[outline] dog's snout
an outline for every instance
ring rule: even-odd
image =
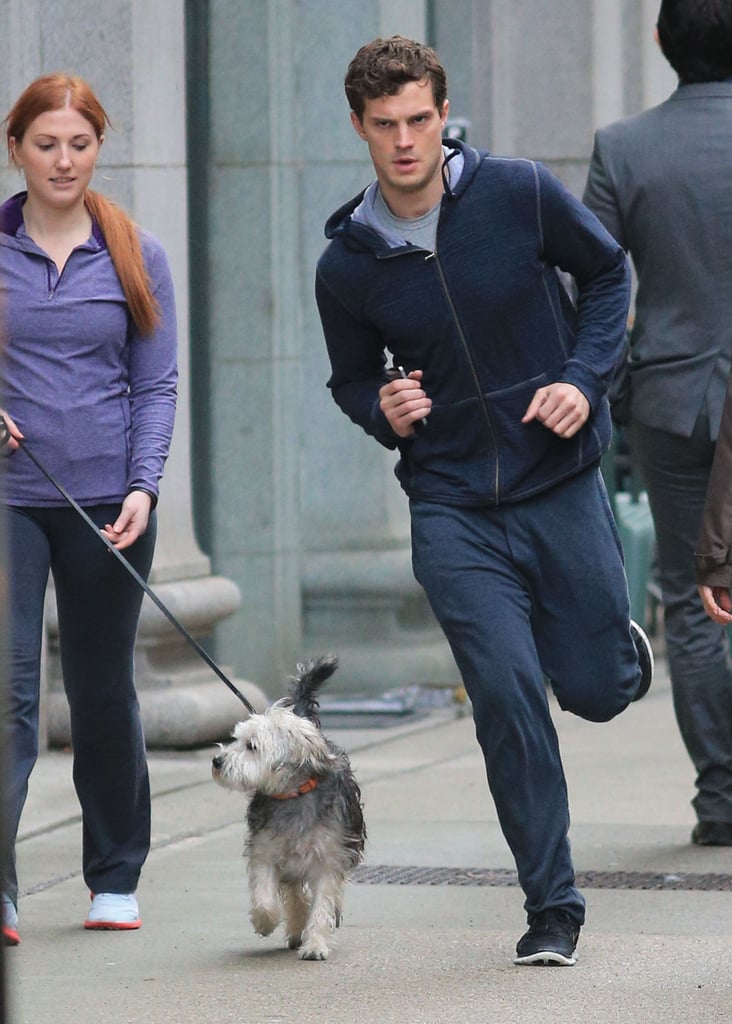
[[[220,770],[223,764],[223,759],[222,755],[216,755],[212,760],[212,765],[215,770]]]

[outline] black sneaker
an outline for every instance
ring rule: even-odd
[[[575,950],[580,931],[580,925],[570,913],[558,908],[550,908],[529,917],[529,930],[521,937],[516,948],[517,955],[514,959],[514,964],[527,965],[571,966],[576,963]]]
[[[654,655],[649,639],[644,630],[635,622],[630,620],[630,632],[636,647],[641,673],[641,680],[636,694],[632,701],[638,701],[646,695],[651,685],[654,672]]]
[[[692,843],[702,846],[732,846],[732,822],[703,821],[699,821],[695,826],[691,834],[691,839]]]

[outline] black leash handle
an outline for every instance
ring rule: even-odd
[[[250,715],[256,713],[254,706],[231,681],[203,648],[165,605],[131,564],[97,527],[85,511],[53,476],[27,446],[25,441],[18,441],[19,446],[66,501],[76,511],[123,566],[158,608],[219,678],[243,704]],[[2,418],[2,432],[0,432],[0,444],[3,439],[3,434],[10,436],[4,420]]]

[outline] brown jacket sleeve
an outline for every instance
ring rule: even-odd
[[[732,378],[731,374],[728,382],[720,429],[708,486],[701,531],[694,559],[694,572],[697,583],[715,587],[732,588]]]

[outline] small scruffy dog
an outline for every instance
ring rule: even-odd
[[[223,747],[212,760],[213,779],[228,788],[252,794],[247,813],[248,833],[246,843],[250,897],[250,917],[256,933],[269,936],[285,916],[287,947],[298,950],[303,960],[327,960],[328,940],[340,920],[346,877],[362,858],[366,836],[360,790],[345,752],[323,736],[320,730],[318,690],[337,668],[337,658],[329,656],[298,666],[288,695],[263,712],[235,725],[234,742]]]

